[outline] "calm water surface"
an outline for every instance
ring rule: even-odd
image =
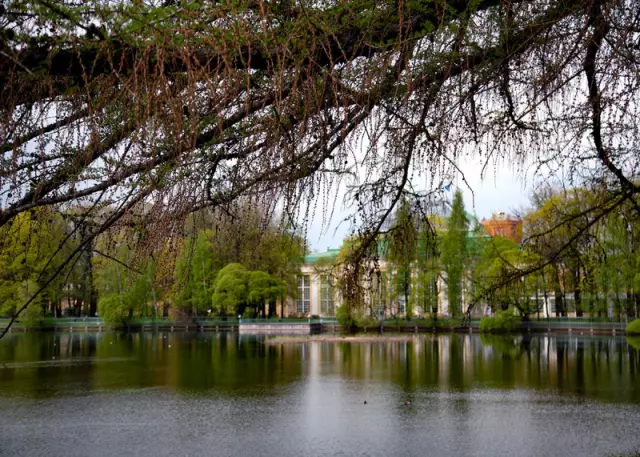
[[[470,335],[417,336],[408,342],[263,344],[263,337],[232,334],[115,334],[13,334],[0,341],[0,455],[50,456],[133,455],[295,456],[299,455],[426,456],[610,456],[640,452],[640,341],[616,337],[549,336],[505,337]]]

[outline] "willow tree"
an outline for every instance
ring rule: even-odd
[[[42,206],[79,206],[96,223],[64,262],[70,263],[98,234],[126,217],[148,228],[160,242],[181,229],[188,213],[207,207],[222,208],[238,199],[259,200],[290,213],[302,205],[308,210],[323,202],[321,211],[331,211],[331,191],[348,178],[364,237],[353,262],[361,261],[394,208],[420,176],[428,192],[439,189],[463,152],[472,154],[486,167],[506,158],[520,169],[536,164],[588,183],[605,183],[613,202],[632,201],[637,212],[640,189],[631,176],[638,167],[638,107],[640,47],[637,42],[639,15],[635,0],[535,0],[285,1],[240,0],[213,2],[182,0],[54,2],[42,0],[4,0],[0,18],[0,227],[21,213]],[[594,207],[590,217],[601,218],[605,209]]]

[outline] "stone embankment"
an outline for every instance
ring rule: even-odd
[[[57,319],[48,319],[36,326],[28,326],[16,321],[9,332],[34,331],[100,332],[112,330],[131,331],[162,331],[239,332],[243,334],[306,334],[335,333],[352,331],[368,333],[424,333],[447,332],[480,332],[479,320],[473,320],[465,325],[456,322],[444,320],[434,322],[425,320],[405,321],[388,320],[379,325],[349,329],[342,326],[333,319],[287,319],[245,320],[230,319],[226,320],[216,319],[199,319],[177,322],[166,319],[134,321],[116,328],[105,325],[100,318],[61,318]],[[585,319],[544,319],[524,322],[515,331],[526,333],[562,333],[587,335],[608,334],[625,334],[626,322],[609,322]],[[0,318],[0,330],[7,326],[8,320]]]

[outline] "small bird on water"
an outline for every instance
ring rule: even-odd
[[[364,402],[365,406],[367,403],[366,399]]]
[[[412,406],[412,402],[411,400],[407,400],[404,402],[404,406]]]

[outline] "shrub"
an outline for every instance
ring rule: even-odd
[[[111,294],[103,297],[98,301],[98,312],[104,323],[109,326],[116,327],[124,324],[129,314],[129,309],[123,298],[120,294]]]
[[[506,310],[497,310],[494,317],[482,317],[480,324],[480,330],[484,332],[495,332],[514,331],[521,323],[521,317],[516,315],[513,308],[511,307]]]
[[[247,307],[246,307],[242,315],[242,318],[245,319],[251,319],[255,317],[255,308]]]
[[[34,329],[42,326],[44,318],[43,311],[40,305],[35,303],[33,303],[27,307],[24,312],[20,315],[20,319],[24,328]]]
[[[357,327],[360,328],[375,328],[380,326],[379,322],[374,318],[370,316],[361,316],[357,318],[356,317],[355,322]]]
[[[452,330],[462,326],[462,321],[458,318],[439,318],[435,323],[435,328],[439,330]]]
[[[348,312],[347,307],[343,305],[336,308],[336,319],[340,325],[347,327],[351,327],[354,323],[352,318],[349,316]]]
[[[635,319],[635,320],[631,322],[627,325],[626,330],[627,334],[638,335],[640,335],[640,319]]]

